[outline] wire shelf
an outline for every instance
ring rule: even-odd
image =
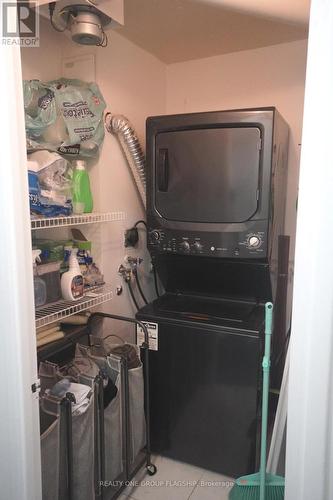
[[[49,218],[41,218],[31,219],[31,230],[53,228],[68,226],[97,223],[118,221],[125,220],[125,213],[120,211],[119,212],[97,213],[78,214],[69,216],[64,216]]]
[[[36,328],[44,326],[60,320],[63,318],[73,315],[101,304],[106,302],[112,299],[112,289],[110,285],[103,285],[103,286],[91,288],[89,291],[86,291],[84,297],[76,301],[71,301],[61,300],[54,303],[48,304],[39,308],[35,312]]]

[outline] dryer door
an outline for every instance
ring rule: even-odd
[[[227,127],[184,130],[172,132],[163,132],[156,135],[155,163],[155,207],[161,216],[167,220],[187,222],[237,223],[251,219],[258,209],[259,187],[261,130],[256,127]]]

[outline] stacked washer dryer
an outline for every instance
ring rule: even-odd
[[[279,239],[284,233],[287,168],[288,126],[274,107],[265,108],[152,117],[147,120],[147,207],[148,247],[156,270],[165,290],[164,294],[138,312],[137,318],[148,323],[153,340],[150,352],[150,381],[152,426],[151,443],[154,452],[231,476],[237,476],[254,471],[256,467],[260,421],[261,358],[263,342],[264,302],[276,299]]]

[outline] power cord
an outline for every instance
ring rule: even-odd
[[[62,32],[66,31],[67,27],[68,27],[68,23],[66,23],[66,26],[62,29],[57,26],[56,25],[53,20],[53,16],[56,4],[56,2],[55,1],[48,3],[49,9],[49,14],[51,26],[58,32]]]
[[[160,294],[158,288],[157,274],[156,269],[154,264],[152,263],[154,278],[155,291],[158,298],[160,297]]]
[[[144,225],[147,230],[147,224],[144,220],[140,220],[138,221],[134,224],[134,227],[136,227],[140,224]]]
[[[139,310],[140,309],[135,297],[134,294],[131,284],[131,282],[129,281],[127,281],[127,285],[132,299],[135,306],[138,312]]]
[[[108,37],[103,28],[102,29],[102,35],[103,37],[101,42],[96,44],[96,45],[105,48],[103,47],[107,47],[108,43]]]
[[[133,273],[135,277],[137,284],[138,289],[141,296],[145,304],[148,304],[148,302],[143,292],[140,282],[138,272],[138,270],[136,266],[133,270]]]
[[[125,247],[135,247],[139,240],[138,225],[142,224],[147,231],[147,225],[146,220],[140,219],[129,229],[125,233]],[[158,284],[156,268],[152,262],[152,266],[154,277],[154,283],[156,295],[157,297],[161,297],[158,289]],[[139,292],[146,305],[148,302],[142,290],[137,271],[136,270],[135,276],[137,283]]]
[[[138,227],[141,223],[145,228],[147,231],[147,225],[145,221],[143,220],[138,220],[133,226],[125,231],[125,247],[136,247],[137,244],[139,240],[139,236]]]

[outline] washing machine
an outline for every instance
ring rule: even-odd
[[[261,376],[265,301],[276,301],[278,286],[279,243],[284,236],[288,140],[288,127],[276,108],[263,108],[151,117],[147,119],[147,244],[154,266],[164,290],[163,295],[140,310],[136,317],[148,325],[150,336],[150,385],[152,450],[157,453],[233,477],[253,472],[257,465],[260,424]]]

